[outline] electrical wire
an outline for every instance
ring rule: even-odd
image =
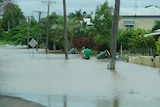
[[[99,3],[94,0],[84,0],[92,4],[94,4],[98,5]]]

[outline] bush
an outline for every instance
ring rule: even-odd
[[[91,50],[91,54],[94,56],[98,55],[98,51],[96,50]]]
[[[83,47],[93,48],[94,42],[93,43],[93,38],[89,37],[91,38],[87,38],[82,37],[74,39],[73,38],[72,44],[73,42],[73,47],[75,47],[79,49],[81,49]]]

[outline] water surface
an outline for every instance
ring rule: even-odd
[[[65,60],[64,54],[56,54],[50,53],[46,55],[43,50],[34,51],[34,56],[31,49],[25,49],[17,47],[9,46],[7,47],[0,47],[0,94],[3,95],[14,96],[18,97],[41,104],[47,107],[160,107],[160,73],[158,68],[144,66],[118,61],[116,63],[116,70],[112,71],[108,70],[107,68],[108,60],[98,60],[94,56],[89,60],[80,59],[82,57],[78,54],[69,55],[69,60]]]

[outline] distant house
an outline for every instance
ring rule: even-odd
[[[120,29],[124,29],[129,28],[127,29],[136,28],[142,28],[146,30],[151,30],[155,24],[159,21],[160,21],[160,15],[121,15],[120,18],[119,23],[119,27]]]
[[[93,26],[93,23],[91,22],[91,18],[83,18],[83,22],[86,23],[86,26]]]

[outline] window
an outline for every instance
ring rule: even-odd
[[[130,29],[134,27],[135,23],[134,21],[124,21],[124,24],[125,28]]]

